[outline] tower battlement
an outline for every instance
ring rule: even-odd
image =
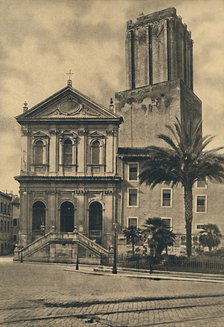
[[[178,79],[182,79],[187,86],[193,90],[193,42],[191,38],[191,32],[187,30],[187,25],[182,22],[182,18],[177,15],[175,7],[167,9],[146,15],[142,14],[137,18],[136,22],[127,21],[126,44],[126,59],[127,85],[129,89],[133,89],[137,87],[156,84],[166,81],[170,81]]]

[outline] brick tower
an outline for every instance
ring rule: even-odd
[[[181,17],[177,16],[175,8],[169,8],[158,12],[147,15],[142,15],[138,17],[136,22],[127,21],[126,44],[126,66],[128,90],[116,93],[116,111],[123,116],[125,124],[121,127],[120,147],[142,147],[157,142],[155,137],[158,132],[164,132],[164,125],[172,123],[175,119],[175,117],[191,119],[201,119],[201,102],[193,92],[193,42],[191,38],[191,33],[187,30],[187,26],[182,21]]]
[[[126,59],[127,85],[128,89],[115,94],[116,113],[123,117],[124,122],[120,127],[118,155],[118,167],[123,180],[121,191],[121,203],[119,215],[123,226],[129,226],[134,224],[141,227],[148,217],[163,217],[178,235],[183,234],[185,226],[183,217],[184,211],[182,188],[171,189],[165,185],[157,186],[153,191],[144,185],[139,185],[138,177],[142,164],[148,156],[144,148],[150,145],[158,145],[162,144],[157,135],[161,133],[167,133],[166,125],[174,122],[177,116],[180,120],[201,120],[201,101],[193,92],[193,43],[190,32],[177,14],[175,8],[170,8],[147,15],[142,15],[138,17],[136,22],[128,21],[126,36]]]

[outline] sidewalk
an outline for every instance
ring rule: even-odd
[[[148,270],[139,269],[139,270],[132,268],[123,268],[119,267],[117,270],[117,274],[112,274],[112,267],[104,266],[98,266],[96,267],[91,265],[87,265],[81,264],[78,271],[81,273],[87,274],[104,275],[104,276],[108,275],[132,278],[148,279],[155,280],[165,280],[188,281],[198,282],[217,283],[224,283],[224,275],[216,274],[193,273],[185,272],[161,271],[154,271],[151,275]],[[77,272],[73,264],[73,267],[65,267],[65,271]]]

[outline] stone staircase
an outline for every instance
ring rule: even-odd
[[[84,258],[80,259],[84,252],[86,252],[89,259],[87,263],[101,263],[101,258],[109,258],[109,251],[102,246],[80,233],[75,229],[74,232],[69,232],[65,233],[61,232],[51,231],[47,233],[43,236],[37,239],[23,248],[16,247],[14,251],[14,261],[35,261],[54,262],[58,262],[73,263],[77,260],[77,256],[79,256],[79,261],[85,262]]]

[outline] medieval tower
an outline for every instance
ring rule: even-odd
[[[127,25],[126,40],[126,62],[127,90],[115,93],[115,108],[111,105],[108,110],[73,88],[71,79],[64,88],[30,109],[25,104],[23,113],[16,118],[21,127],[23,143],[21,172],[16,178],[20,184],[21,206],[21,242],[24,247],[23,255],[34,260],[73,262],[78,254],[83,261],[99,260],[107,255],[113,240],[114,230],[117,223],[122,227],[133,225],[140,227],[148,217],[158,216],[163,218],[179,237],[179,245],[184,245],[183,193],[180,188],[172,189],[164,185],[157,187],[152,191],[144,185],[139,185],[139,173],[142,165],[147,156],[145,149],[148,145],[158,144],[157,134],[166,131],[166,124],[172,124],[178,116],[179,120],[192,119],[201,119],[201,101],[193,92],[193,43],[190,32],[177,14],[175,8],[169,8],[152,14],[139,16],[136,22],[129,21]],[[195,220],[202,213],[206,214],[206,199],[204,186],[200,186],[200,196],[195,189]]]

